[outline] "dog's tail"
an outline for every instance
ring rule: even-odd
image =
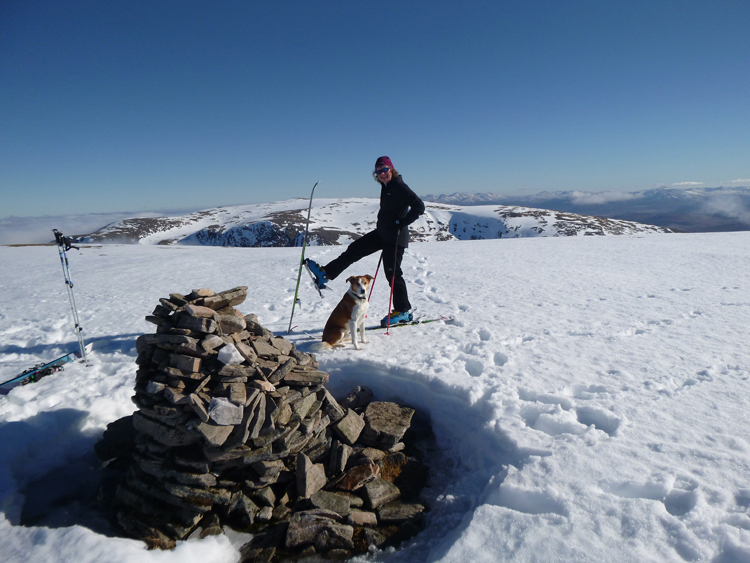
[[[331,344],[325,341],[321,341],[319,342],[313,343],[309,348],[309,350],[315,352],[328,350],[332,348]]]

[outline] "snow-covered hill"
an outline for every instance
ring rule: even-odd
[[[339,398],[359,384],[372,388],[378,398],[411,406],[430,417],[440,451],[432,451],[425,530],[400,549],[357,559],[387,563],[571,563],[681,563],[690,562],[738,563],[750,561],[750,350],[746,341],[750,319],[750,232],[689,235],[533,238],[412,244],[404,257],[404,273],[417,315],[454,314],[454,322],[372,331],[363,350],[348,348],[319,354],[320,367],[330,374],[329,390]],[[237,307],[244,313],[256,313],[264,325],[304,349],[320,337],[323,324],[346,287],[342,277],[331,283],[332,290],[322,300],[308,283],[302,284],[291,336],[287,332],[301,252],[294,248],[232,248],[126,245],[85,245],[68,253],[86,341],[99,339],[88,367],[69,363],[63,371],[0,397],[0,560],[4,563],[238,563],[241,538],[220,536],[180,543],[174,552],[148,551],[143,543],[119,537],[88,504],[104,475],[91,450],[107,424],[131,413],[136,369],[136,337],[155,328],[144,320],[160,297],[201,287],[220,290],[249,285],[248,300]],[[77,347],[56,247],[0,247],[0,381],[41,360]],[[375,284],[370,309],[373,324],[388,309],[389,287],[380,277]],[[348,269],[351,274],[375,273],[376,254]],[[342,250],[331,246],[308,249],[310,256],[326,261]]]
[[[627,192],[544,191],[537,194],[516,196],[490,193],[467,193],[459,192],[447,195],[424,195],[425,201],[464,206],[507,205],[529,206],[566,212],[608,217],[656,225],[686,232],[701,232],[750,230],[750,188],[738,186],[732,187],[698,188],[660,188]]]
[[[124,219],[88,235],[78,236],[80,242],[99,243],[184,244],[215,246],[263,247],[300,246],[307,218],[308,200],[295,199],[274,203],[215,208],[192,213],[181,217],[156,217]],[[641,233],[670,232],[666,229],[627,221],[514,206],[462,206],[427,203],[427,212],[411,226],[412,240],[417,242],[539,236],[614,235]],[[345,244],[374,228],[379,202],[372,198],[315,199],[311,212],[309,245],[317,246]]]

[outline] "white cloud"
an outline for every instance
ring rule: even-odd
[[[678,182],[680,183],[676,183],[670,184],[673,186],[696,186],[705,185],[705,183],[701,182]]]
[[[712,215],[716,214],[737,219],[746,223],[750,223],[750,209],[747,205],[747,200],[733,195],[718,195],[708,199],[703,206],[705,212]]]
[[[95,231],[114,221],[136,216],[155,216],[155,213],[102,213],[96,214],[32,217],[19,217],[11,216],[0,218],[0,245],[15,244],[40,244],[54,242],[55,238],[51,229],[55,228],[67,236],[74,235],[87,234]]]
[[[732,184],[750,184],[750,179],[736,179],[729,182]]]

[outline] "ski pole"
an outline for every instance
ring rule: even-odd
[[[395,246],[394,261],[394,269],[392,278],[387,320],[386,335],[390,335],[389,334],[391,311],[392,302],[395,282],[396,271],[398,267],[398,241],[400,234],[400,228],[398,228]]]
[[[72,246],[69,239],[56,229],[53,229],[58,247],[58,251],[60,258],[67,291],[73,317],[74,323],[83,363],[88,366],[84,340],[82,334],[83,330],[80,323],[74,296],[73,291],[73,283],[70,273],[69,264],[67,256],[67,250],[74,248],[79,248]]]
[[[302,253],[300,261],[293,304],[289,325],[288,332],[291,334],[293,317],[296,304],[298,300],[298,293],[302,269],[304,264],[306,244],[307,237],[314,191],[320,181],[317,181],[313,187],[311,192],[308,209],[307,220],[302,243]]]
[[[382,251],[381,253],[373,280],[371,285],[370,290],[368,297],[368,302],[370,301],[371,295],[373,291],[375,282],[376,281],[380,266],[382,262]]]

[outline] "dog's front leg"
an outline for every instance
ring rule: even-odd
[[[368,343],[368,340],[366,339],[365,322],[367,317],[367,313],[369,308],[369,303],[366,301],[360,305],[357,316],[358,324],[360,332],[360,341],[364,344]]]
[[[349,322],[350,333],[352,342],[354,348],[358,350],[360,349],[358,345],[356,336],[357,328],[357,322],[355,319],[351,319]]]

